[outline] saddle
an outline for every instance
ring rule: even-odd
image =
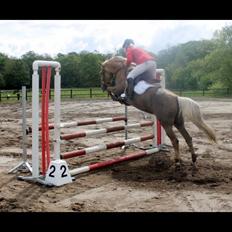
[[[126,94],[128,98],[132,99],[134,94],[134,88],[140,81],[144,81],[149,84],[152,85],[153,89],[154,87],[156,92],[159,88],[161,88],[160,80],[159,76],[156,76],[156,73],[154,69],[149,69],[135,78],[135,80],[131,79],[127,79],[127,84]],[[137,95],[139,90],[142,94],[144,90],[145,90],[145,92],[148,87],[142,85],[142,86],[140,85],[137,90]]]
[[[155,84],[160,83],[160,79],[157,79],[156,73],[154,69],[150,69],[146,71],[135,78],[134,85],[136,85],[139,81],[143,80],[150,84]]]

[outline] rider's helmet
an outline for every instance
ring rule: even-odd
[[[122,48],[127,48],[131,45],[129,44],[134,44],[134,41],[131,39],[126,39],[123,44]]]

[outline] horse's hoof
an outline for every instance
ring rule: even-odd
[[[175,164],[175,171],[181,171],[181,163],[179,162]]]
[[[192,164],[191,164],[193,169],[196,169],[197,171],[197,167],[196,162],[192,162]]]
[[[197,158],[198,155],[196,154],[192,154],[192,160],[193,164],[196,162]]]
[[[193,163],[192,166],[192,176],[193,176],[198,172],[198,168],[197,168],[195,163]]]

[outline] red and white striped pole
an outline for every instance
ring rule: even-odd
[[[106,118],[102,118],[90,120],[84,121],[77,121],[71,122],[61,123],[57,126],[60,128],[67,128],[79,126],[91,125],[104,123],[105,122],[110,122],[123,121],[127,121],[127,118],[124,116],[115,116],[117,117]],[[49,129],[50,130],[54,129],[55,125],[51,123],[51,124],[48,125]],[[28,133],[31,133],[32,131],[32,130],[30,127]],[[39,130],[41,131],[42,130],[42,126],[39,126]]]
[[[143,157],[148,156],[155,153],[159,151],[159,148],[155,148],[147,150],[135,152],[127,155],[118,157],[110,160],[99,162],[78,168],[71,170],[70,173],[72,176],[91,171],[99,169],[105,167],[111,166],[115,164],[131,160],[135,160]]]
[[[112,149],[117,147],[121,147],[125,145],[128,145],[133,143],[140,142],[152,139],[155,137],[153,136],[155,135],[151,134],[150,135],[139,137],[129,139],[121,141],[118,141],[114,143],[105,144],[101,144],[83,149],[64,153],[60,155],[61,159],[66,159],[84,155],[99,151]]]
[[[138,123],[121,126],[110,127],[101,129],[93,130],[89,131],[85,131],[71,134],[66,134],[61,136],[61,140],[70,140],[76,138],[86,137],[99,134],[105,134],[114,132],[118,131],[125,130],[133,128],[137,128],[142,127],[151,126],[155,123],[152,121],[147,121],[149,122]]]

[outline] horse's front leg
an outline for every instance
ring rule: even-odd
[[[110,92],[107,93],[111,96],[111,97],[113,101],[117,101],[121,103],[122,104],[124,104],[128,106],[131,105],[129,103],[120,97],[115,96],[115,95]]]
[[[117,88],[113,86],[109,86],[108,88],[107,86],[107,91],[113,93],[115,93],[117,90]]]
[[[110,96],[113,101],[118,101],[118,98],[112,94],[112,93],[108,91],[108,95]]]
[[[107,87],[107,91],[108,93],[111,97],[113,101],[120,101],[120,96],[116,96],[118,95],[114,93],[116,92],[113,91],[115,91],[115,87]]]
[[[122,81],[120,82],[119,83],[117,79],[116,82],[114,86],[109,86],[107,87],[107,91],[109,91],[113,93],[114,95],[119,97],[122,93],[125,93],[127,85],[128,84],[124,84],[126,83]]]

